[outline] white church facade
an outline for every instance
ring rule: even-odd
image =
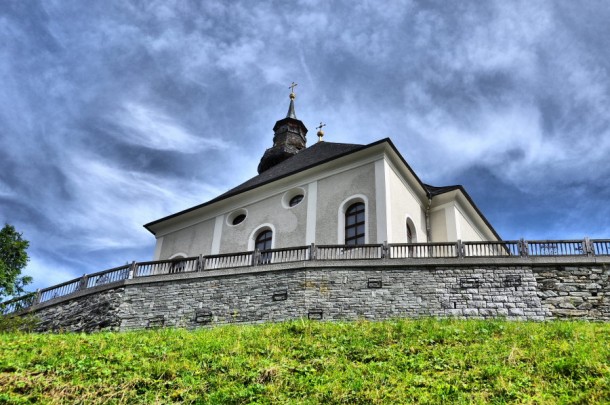
[[[336,143],[323,141],[323,131],[318,132],[319,141],[307,148],[306,127],[296,116],[294,106],[295,93],[291,93],[288,115],[274,125],[273,146],[265,151],[258,168],[258,175],[210,201],[144,225],[157,238],[154,260],[272,249],[312,245],[351,245],[471,241],[497,241],[501,239],[462,186],[434,187],[422,182],[388,138],[366,145]]]

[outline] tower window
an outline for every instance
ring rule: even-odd
[[[345,216],[345,245],[361,245],[365,243],[365,204],[361,202],[352,204],[346,211]]]

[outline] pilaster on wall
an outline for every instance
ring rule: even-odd
[[[160,256],[161,256],[162,247],[164,238],[165,237],[161,236],[157,238],[156,243],[154,255],[153,260],[156,261],[161,260]]]
[[[391,223],[389,220],[391,217],[391,210],[390,199],[388,193],[390,192],[389,177],[389,172],[390,168],[384,157],[382,159],[375,161],[375,187],[376,209],[376,221],[377,241],[372,243],[379,243],[390,242],[391,228]]]
[[[220,247],[222,235],[222,231],[224,219],[224,215],[220,215],[215,218],[215,223],[212,243],[211,250],[211,255],[220,254]]]
[[[316,242],[315,239],[316,232],[317,210],[317,180],[308,184],[307,189],[307,210],[306,233],[306,244],[309,245]]]

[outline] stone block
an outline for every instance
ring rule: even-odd
[[[588,311],[584,310],[568,309],[553,309],[552,314],[556,316],[567,317],[579,317],[586,316],[588,312]]]
[[[508,315],[511,316],[523,316],[524,314],[524,312],[522,308],[509,308],[508,311]]]

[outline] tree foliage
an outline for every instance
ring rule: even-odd
[[[17,296],[24,292],[24,286],[32,282],[32,278],[28,276],[21,276],[21,272],[26,266],[29,259],[26,251],[29,246],[29,242],[22,238],[22,234],[18,232],[12,225],[6,224],[0,231],[0,299],[11,296]]]

